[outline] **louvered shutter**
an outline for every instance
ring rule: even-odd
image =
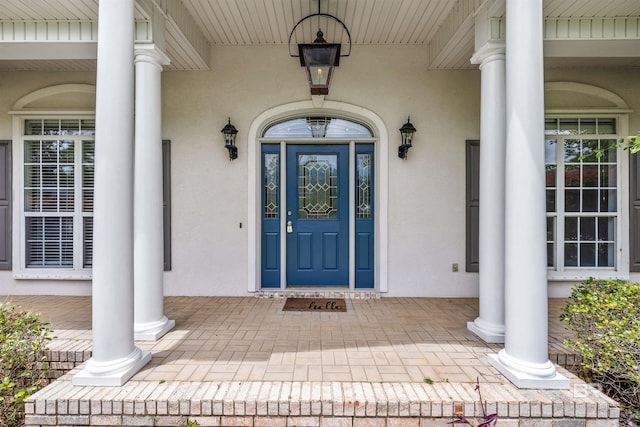
[[[466,272],[479,272],[479,173],[480,161],[480,141],[476,140],[467,140],[466,143]]]
[[[11,262],[12,235],[11,206],[12,177],[11,158],[11,141],[3,140],[0,143],[0,235],[0,270],[11,270],[12,267]]]

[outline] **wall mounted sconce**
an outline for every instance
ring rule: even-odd
[[[236,135],[239,131],[231,124],[230,117],[228,122],[220,132],[224,134],[225,146],[229,152],[229,156],[230,160],[235,160],[238,156],[238,150],[235,144]]]
[[[413,135],[416,131],[416,129],[410,121],[409,117],[408,120],[399,130],[401,134],[402,139],[402,143],[398,149],[398,157],[406,161],[409,149],[412,147],[412,139]]]
[[[326,95],[328,94],[334,67],[339,66],[339,61],[341,56],[349,56],[351,49],[351,38],[349,30],[343,22],[335,16],[320,12],[320,6],[321,0],[318,0],[318,12],[304,17],[296,23],[291,32],[289,38],[289,52],[291,57],[299,57],[301,66],[305,67],[306,72],[312,95]],[[349,47],[348,53],[341,55],[341,43],[329,43],[323,38],[324,34],[320,29],[317,31],[316,38],[312,43],[304,43],[298,44],[298,55],[291,54],[291,39],[297,27],[303,22],[308,19],[316,16],[330,18],[341,24],[348,37]]]

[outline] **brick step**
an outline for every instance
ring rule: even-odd
[[[472,383],[443,383],[429,384],[415,383],[309,382],[223,382],[131,381],[121,387],[80,387],[72,385],[68,374],[32,396],[26,404],[26,426],[72,425],[77,426],[120,426],[124,425],[155,426],[184,426],[187,420],[197,421],[200,426],[381,426],[425,427],[444,426],[455,417],[479,418],[484,412]],[[583,383],[577,390],[521,390],[509,384],[490,383],[481,386],[487,413],[498,413],[499,425],[524,426],[540,426],[617,427],[620,410],[617,403]]]

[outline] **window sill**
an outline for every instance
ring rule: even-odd
[[[89,281],[93,278],[90,270],[73,270],[65,271],[55,270],[35,269],[33,270],[22,270],[13,272],[13,278],[17,280],[68,280]]]
[[[565,270],[564,272],[548,271],[547,279],[552,282],[573,281],[571,282],[582,281],[590,278],[601,279],[616,279],[629,280],[629,273],[613,270],[584,270]]]

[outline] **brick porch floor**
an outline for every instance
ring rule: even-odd
[[[466,329],[466,322],[477,317],[477,299],[386,298],[372,299],[347,299],[347,313],[282,312],[283,298],[168,297],[165,301],[165,314],[176,321],[176,327],[156,343],[138,342],[140,349],[151,351],[154,359],[122,388],[75,387],[70,384],[70,373],[35,395],[27,406],[27,425],[178,425],[189,417],[204,425],[334,425],[344,426],[385,425],[446,425],[453,415],[479,416],[481,412],[473,386],[478,378],[490,410],[498,411],[503,425],[616,425],[619,412],[616,403],[584,385],[561,367],[561,372],[571,379],[573,389],[565,391],[518,390],[488,364],[486,355],[498,351],[502,346],[485,344]],[[51,343],[50,359],[61,369],[86,360],[91,352],[91,303],[89,297],[13,297],[14,302],[41,313],[56,331],[57,339]],[[557,317],[566,300],[550,300],[549,348],[551,361],[572,365],[573,357],[561,344],[567,333]]]

